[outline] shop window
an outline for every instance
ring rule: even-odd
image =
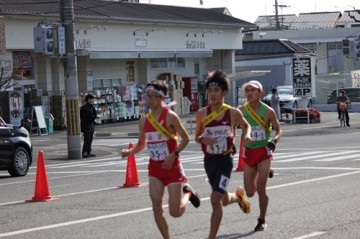
[[[168,61],[168,68],[175,68],[176,66],[176,59],[174,58],[169,58]]]
[[[158,59],[151,59],[151,68],[184,68],[185,66],[185,59],[183,58],[160,58]]]
[[[167,59],[159,59],[158,68],[167,68]]]
[[[93,83],[94,87],[94,89],[104,88],[108,88],[112,87],[121,86],[122,84],[122,79],[120,78],[116,78],[112,79],[94,79]]]
[[[112,86],[121,86],[122,82],[121,84],[121,79],[120,78],[116,78],[112,80]]]
[[[199,75],[200,73],[200,66],[198,62],[194,64],[194,71],[195,75]]]
[[[93,83],[95,89],[96,88],[101,88],[102,86],[102,79],[95,79]]]
[[[112,85],[112,79],[103,79],[103,87],[111,87]]]
[[[183,58],[177,58],[177,67],[180,68],[184,68],[185,66],[185,59]]]
[[[158,68],[158,59],[152,59],[151,62],[151,68]]]

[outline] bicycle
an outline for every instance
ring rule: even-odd
[[[346,123],[345,114],[347,110],[347,104],[343,102],[340,102],[339,104],[339,108],[341,112],[339,120],[340,120],[340,127],[346,127]]]

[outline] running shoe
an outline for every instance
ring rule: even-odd
[[[250,212],[250,204],[245,198],[244,193],[244,189],[240,187],[238,187],[235,194],[236,194],[236,196],[240,199],[238,203],[241,209],[244,213],[249,214]]]
[[[273,178],[274,174],[274,170],[272,169],[270,169],[269,174],[269,178]]]
[[[191,187],[190,185],[185,185],[183,188],[183,193],[190,193],[191,195],[189,199],[192,204],[195,208],[198,208],[200,206],[200,202],[201,203],[199,194],[194,191]]]
[[[264,219],[259,219],[258,217],[258,223],[255,228],[254,231],[265,231],[267,227],[267,224],[266,224]]]

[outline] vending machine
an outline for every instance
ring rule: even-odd
[[[188,97],[191,102],[190,111],[192,112],[196,112],[199,108],[199,102],[198,83],[198,77],[183,77],[182,79],[184,83],[183,94],[184,97]]]

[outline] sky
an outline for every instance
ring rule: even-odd
[[[257,18],[258,16],[265,15],[275,15],[275,0],[251,0],[248,2],[245,0],[202,0],[203,4],[201,5],[199,0],[179,0],[175,1],[169,0],[140,0],[141,3],[147,3],[163,5],[169,5],[180,6],[205,8],[222,7],[226,7],[234,17],[253,23]],[[347,10],[360,9],[360,0],[277,0],[279,5],[285,6],[278,8],[278,14],[294,14],[298,15],[300,13],[338,11],[343,12]]]

